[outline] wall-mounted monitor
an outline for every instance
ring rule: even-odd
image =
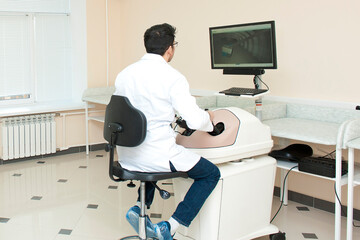
[[[224,26],[212,27],[209,29],[210,33],[211,61],[211,67],[214,69],[224,69],[224,74],[243,74],[264,73],[264,69],[276,69],[277,67],[276,47],[275,34],[275,21],[267,21],[265,22],[261,22]]]

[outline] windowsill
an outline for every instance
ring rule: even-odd
[[[45,113],[52,112],[57,112],[73,110],[83,109],[85,108],[85,104],[84,102],[62,101],[52,101],[54,102],[34,103],[30,104],[12,105],[10,108],[7,104],[7,106],[0,106],[0,117],[6,117],[22,115],[33,114]]]

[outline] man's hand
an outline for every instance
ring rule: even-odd
[[[208,132],[210,135],[215,136],[220,135],[225,129],[224,123],[223,122],[219,122],[214,126],[214,130],[212,132]]]

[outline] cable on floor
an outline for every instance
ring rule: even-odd
[[[284,178],[282,190],[283,190],[282,194],[282,198],[280,202],[281,202],[280,206],[273,218],[272,218],[270,222],[271,224],[276,217],[280,211],[283,205],[284,200],[285,184],[289,173],[294,169],[298,167],[299,166],[295,166],[290,169],[288,171]]]

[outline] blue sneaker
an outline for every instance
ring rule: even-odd
[[[173,237],[171,235],[170,228],[170,224],[166,221],[162,221],[154,225],[155,231],[155,238],[159,240],[173,240]]]
[[[140,208],[137,206],[132,206],[128,211],[126,215],[126,218],[127,220],[137,233],[139,234],[139,222]],[[146,233],[148,238],[152,238],[156,237],[154,226],[155,226],[151,221],[147,215],[146,216]]]

